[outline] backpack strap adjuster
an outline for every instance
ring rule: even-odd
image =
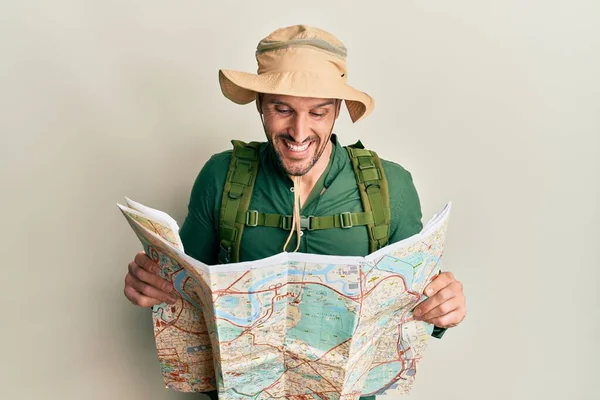
[[[339,214],[340,222],[340,227],[343,229],[348,229],[353,227],[352,216],[350,212],[343,212]]]
[[[281,216],[281,218],[280,227],[285,230],[291,230],[292,226],[292,221],[293,219],[291,215],[284,215],[286,216]]]
[[[258,211],[254,210],[248,210],[245,217],[245,225],[251,227],[256,227],[258,224],[259,215]]]

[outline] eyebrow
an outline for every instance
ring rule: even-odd
[[[335,104],[334,100],[328,100],[326,101],[318,104],[312,107],[311,108],[311,109],[320,108],[324,107],[328,105],[333,105]],[[281,105],[286,106],[293,109],[293,107],[287,103],[283,101],[275,99],[270,101],[269,100],[268,104]]]

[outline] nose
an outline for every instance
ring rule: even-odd
[[[304,115],[304,113],[296,113],[293,117],[291,127],[290,125],[289,134],[294,140],[298,144],[302,143],[311,136],[310,122],[307,115]]]

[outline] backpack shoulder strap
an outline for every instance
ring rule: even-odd
[[[234,147],[231,158],[222,197],[219,218],[219,231],[220,245],[218,258],[220,263],[238,262],[240,245],[244,224],[236,221],[237,213],[248,211],[259,167],[259,152],[260,142],[253,142],[247,143],[233,139],[232,143]]]
[[[391,216],[388,185],[379,156],[375,152],[365,149],[359,140],[356,144],[346,147],[352,163],[363,206],[365,212],[372,212],[372,223],[367,224],[370,242],[369,251],[371,253],[384,246],[388,243],[390,230]]]

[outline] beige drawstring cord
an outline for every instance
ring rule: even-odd
[[[296,248],[292,251],[295,252],[299,250],[300,244],[301,231],[300,218],[300,192],[301,186],[302,176],[293,176],[294,188],[294,201],[292,222],[292,226],[290,230],[290,233],[283,247],[283,251],[285,252],[293,236],[295,231],[297,235],[297,243]]]

